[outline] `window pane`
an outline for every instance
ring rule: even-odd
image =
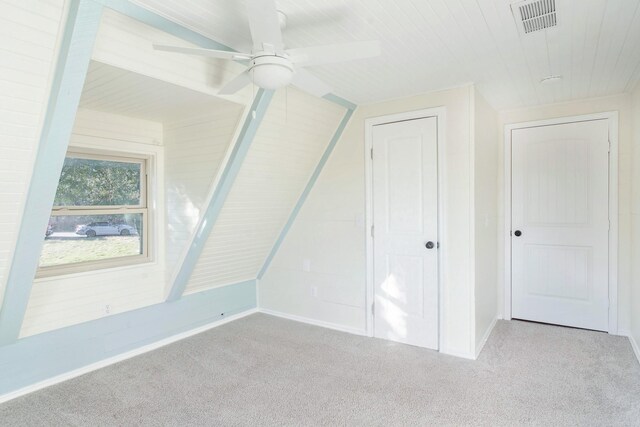
[[[141,163],[135,163],[67,157],[64,163],[55,199],[54,206],[107,206],[140,205],[141,191],[140,175],[141,171]]]
[[[138,213],[134,214],[94,215],[77,215],[55,216],[51,217],[49,226],[47,228],[43,250],[40,259],[40,267],[48,267],[90,261],[94,261],[139,255],[143,253],[143,214]]]

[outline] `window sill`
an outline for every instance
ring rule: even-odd
[[[70,278],[93,276],[103,274],[111,274],[136,269],[147,268],[159,268],[160,266],[156,260],[152,260],[146,257],[130,257],[133,259],[117,261],[117,265],[108,266],[108,263],[98,262],[74,266],[52,267],[43,268],[39,269],[34,280],[35,283],[53,281]]]

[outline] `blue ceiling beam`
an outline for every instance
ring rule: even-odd
[[[99,26],[103,6],[91,0],[71,0],[67,22],[63,35],[58,56],[48,104],[42,128],[33,171],[7,281],[3,303],[0,309],[0,346],[17,340],[23,321],[37,269],[44,240],[44,233],[49,219],[75,119],[76,114]]]
[[[201,34],[184,27],[168,19],[154,13],[127,0],[93,0],[106,7],[143,23],[201,47],[206,48],[236,52],[237,51],[221,43],[215,41]]]
[[[258,272],[257,279],[261,279],[268,269],[273,259],[277,253],[310,193],[332,152],[343,133],[351,118],[355,110],[355,105],[351,104],[354,108],[349,108],[345,114],[323,154],[307,184],[304,190],[300,196],[279,236],[266,259],[262,267]]]
[[[357,105],[345,99],[331,93],[328,94],[322,97],[324,98],[324,99],[342,106],[348,109],[349,110],[355,110],[357,107]]]

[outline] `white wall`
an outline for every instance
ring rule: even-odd
[[[627,334],[630,327],[631,267],[631,163],[632,134],[631,96],[627,94],[522,109],[500,112],[499,152],[500,158],[499,165],[499,202],[500,206],[504,206],[504,125],[514,123],[602,112],[619,111],[619,248],[618,293],[618,321],[619,333]],[[500,217],[498,226],[499,240],[498,260],[499,264],[499,271],[504,271],[504,216]],[[502,273],[499,278],[499,307],[502,314],[504,307],[504,278]],[[500,209],[502,215],[505,209]]]
[[[188,283],[186,292],[190,293],[228,284],[255,279],[264,262],[344,114],[344,108],[326,100],[318,98],[292,88],[276,92],[235,181]]]
[[[0,299],[1,304],[22,213],[46,106],[64,11],[63,2],[56,0],[35,0],[27,2],[16,0],[1,0],[0,5],[0,90],[0,205]]]
[[[167,224],[166,254],[167,258],[167,278],[171,279],[197,224],[201,218],[202,212],[214,178],[217,174],[241,117],[243,109],[241,106],[229,103],[227,107],[215,112],[209,112],[192,117],[164,124],[165,167]]]
[[[474,260],[475,280],[475,346],[477,355],[481,347],[486,341],[498,314],[497,300],[498,268],[497,256],[498,252],[498,237],[497,226],[499,214],[498,209],[498,117],[496,112],[476,90],[474,96],[474,113],[473,117],[474,141],[473,145],[474,159],[474,183],[475,239],[474,246],[475,256]]]
[[[152,235],[157,249],[151,253],[154,262],[137,265],[75,274],[58,277],[37,278],[34,282],[20,337],[27,336],[99,318],[111,314],[115,314],[161,302],[164,296],[164,209],[157,208],[148,210],[155,224]],[[164,206],[164,196],[162,136],[162,124],[88,110],[79,109],[69,147],[80,147],[121,151],[155,156],[155,170],[150,170],[150,176],[155,176],[148,189],[159,207]]]
[[[636,354],[640,360],[640,247],[640,84],[638,84],[635,89],[632,96],[632,116],[633,126],[632,159],[632,253],[631,263],[632,267],[630,310],[630,334],[634,342]]]
[[[365,229],[364,122],[366,118],[445,105],[447,112],[444,177],[445,181],[444,208],[445,236],[441,246],[445,260],[443,352],[473,357],[475,352],[474,300],[472,260],[473,252],[473,188],[471,136],[472,85],[382,103],[361,106],[356,111],[272,264],[259,285],[259,305],[263,308],[333,324],[344,329],[361,332],[365,330]],[[317,296],[312,295],[312,288],[317,288]]]

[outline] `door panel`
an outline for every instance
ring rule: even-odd
[[[564,298],[574,300],[589,301],[589,270],[592,264],[591,248],[587,247],[551,245],[527,245],[524,255],[526,259],[525,284],[526,292],[530,295]]]
[[[429,241],[437,242],[437,118],[421,119],[375,126],[373,132],[373,153],[374,265],[375,299],[374,334],[378,337],[434,349],[438,348],[438,261],[437,248],[427,249],[424,244]]]
[[[581,122],[513,130],[512,138],[512,317],[549,323],[606,331],[608,326],[608,122],[604,120]],[[514,234],[517,229],[521,236]]]
[[[422,212],[422,158],[421,154],[422,148],[422,142],[420,138],[398,138],[391,140],[381,149],[387,152],[382,154],[387,158],[386,170],[388,174],[387,211],[388,218],[387,225],[390,233],[417,233],[422,234],[423,229]]]
[[[533,141],[525,145],[525,167],[524,210],[525,220],[527,224],[543,226],[582,226],[588,223],[589,208],[588,204],[589,158],[589,141],[583,140],[568,139],[560,141],[555,140]]]

